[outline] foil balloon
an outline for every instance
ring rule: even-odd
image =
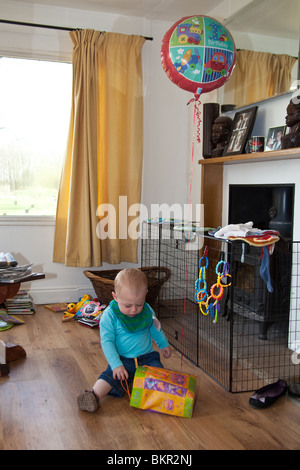
[[[167,32],[164,37],[161,49],[161,59],[164,70],[172,82],[181,88],[194,94],[196,98],[199,98],[200,94],[209,92],[220,87],[229,79],[234,68],[236,57],[236,49],[234,41],[230,33],[223,25],[213,18],[206,16],[191,16],[183,18],[174,24]]]

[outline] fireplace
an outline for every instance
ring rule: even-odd
[[[254,227],[263,230],[270,229],[279,231],[282,237],[291,240],[293,236],[293,221],[295,184],[259,185],[250,185],[229,185],[229,214],[228,216],[229,224],[237,224],[243,222],[253,221]]]
[[[231,254],[233,266],[233,272],[235,279],[233,306],[234,313],[246,316],[259,322],[259,339],[267,340],[267,331],[270,325],[277,322],[286,327],[289,317],[290,282],[291,276],[291,244],[293,232],[294,195],[295,187],[292,183],[287,185],[229,185],[229,224],[235,224],[243,222],[253,221],[254,227],[262,230],[269,229],[278,231],[282,237],[276,245],[276,249],[270,257],[270,275],[273,292],[270,292],[260,274],[262,255],[262,249],[243,243],[235,244]]]

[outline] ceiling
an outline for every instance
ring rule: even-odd
[[[210,11],[222,3],[222,0],[136,0],[38,0],[38,2],[34,0],[18,0],[23,3],[27,3],[31,4],[36,3],[47,5],[102,12],[111,13],[128,16],[134,16],[154,20],[175,21],[185,16],[197,15],[206,15]]]
[[[217,7],[223,3],[223,0],[10,0],[11,4],[15,1],[24,3],[46,5],[94,11],[145,18],[151,20],[158,20],[174,22],[185,16],[200,15],[209,15],[212,10],[217,11]],[[252,33],[268,34],[275,37],[299,38],[300,0],[252,0],[229,18],[224,19],[217,17],[221,22],[222,20],[229,30],[237,30]],[[239,0],[231,0],[230,4],[236,8],[236,5],[245,5],[246,1],[242,2]]]
[[[224,21],[229,30],[241,31],[268,35],[279,38],[298,39],[300,30],[300,0],[255,0],[250,4],[243,8],[231,17]]]

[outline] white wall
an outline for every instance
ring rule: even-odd
[[[176,203],[184,204],[187,200],[188,163],[189,159],[189,138],[190,118],[188,102],[191,98],[190,94],[174,85],[168,78],[162,67],[160,51],[164,35],[172,24],[156,21],[151,23],[151,35],[153,39],[149,48],[149,59],[144,68],[144,81],[147,85],[145,100],[145,134],[144,157],[144,170],[142,200],[149,210],[151,204],[165,203],[170,204]]]
[[[153,41],[146,41],[143,47],[143,65],[145,104],[145,135],[142,201],[150,210],[151,203],[183,204],[187,202],[189,154],[189,110],[186,104],[190,96],[170,82],[162,68],[160,60],[160,49],[163,36],[173,23],[155,22],[122,16],[49,7],[26,4],[13,5],[9,2],[0,0],[1,18],[42,24],[66,26],[72,28],[93,28],[106,31],[153,36]],[[90,281],[83,274],[84,268],[72,268],[52,262],[53,245],[55,228],[54,219],[36,220],[33,224],[13,221],[0,221],[0,251],[11,252],[20,264],[31,262],[35,271],[44,272],[47,279],[24,284],[24,288],[30,289],[36,303],[67,302],[76,300],[85,293],[94,294]],[[68,33],[55,30],[0,24],[0,54],[12,56],[21,51],[23,56],[71,61],[72,45]],[[103,265],[102,269],[114,269],[127,266],[123,263],[119,266]]]

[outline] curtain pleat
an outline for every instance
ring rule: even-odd
[[[101,211],[97,207],[112,206],[118,219],[111,221],[111,227],[118,221],[119,203],[119,195],[127,196],[128,204],[140,202],[140,192],[143,151],[143,99],[141,61],[141,48],[145,38],[111,33],[102,33],[92,30],[82,30],[69,33],[74,45],[73,52],[73,98],[68,142],[65,161],[61,177],[57,208],[53,260],[69,266],[83,267],[100,266],[104,262],[117,264],[123,261],[137,262],[137,241],[127,236],[126,240],[120,239],[118,229],[112,241],[108,238],[101,227]],[[128,223],[125,213],[125,222]]]
[[[105,38],[99,54],[99,63],[100,69],[99,76],[101,89],[99,105],[100,116],[99,129],[99,143],[98,162],[100,170],[98,192],[98,202],[100,207],[107,203],[113,206],[116,212],[116,238],[107,237],[101,242],[103,259],[113,264],[123,261],[132,262],[137,262],[137,241],[127,235],[134,218],[128,215],[130,206],[140,203],[143,147],[143,99],[141,49],[145,39],[137,36],[127,36],[115,33],[109,33]],[[123,198],[121,204],[119,197]],[[106,171],[101,171],[102,167]]]

